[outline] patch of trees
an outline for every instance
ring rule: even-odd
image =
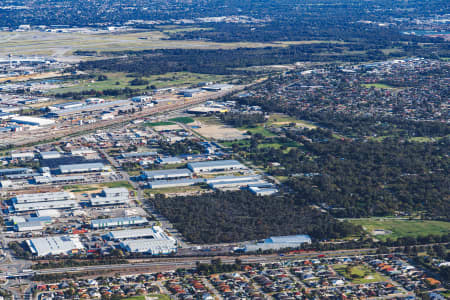
[[[203,153],[205,150],[203,146],[197,142],[192,140],[186,140],[184,141],[178,141],[174,143],[171,144],[165,141],[160,141],[158,142],[159,146],[162,150],[162,152],[168,154],[172,156],[186,154],[196,154]]]
[[[258,148],[256,142],[244,147],[236,146],[237,150],[245,151],[245,156],[256,164],[267,168],[271,162],[279,162],[283,168],[273,168],[269,171],[274,175],[291,176],[287,183],[296,195],[298,203],[324,205],[336,216],[345,217],[380,216],[393,214],[398,211],[409,212],[426,212],[432,216],[446,219],[450,217],[448,209],[450,205],[450,180],[448,176],[450,161],[447,154],[450,141],[446,139],[433,143],[420,143],[403,141],[398,139],[386,139],[382,142],[366,140],[340,140],[319,135],[315,141],[307,136],[316,130],[287,134],[289,138],[304,144],[301,148],[292,149],[288,152],[272,148]]]
[[[266,121],[265,117],[263,113],[237,113],[229,112],[231,113],[226,113],[220,114],[220,116],[221,120],[227,124],[228,124],[235,127],[240,127],[244,126],[253,127]]]
[[[149,84],[149,81],[141,78],[136,78],[130,81],[130,83],[131,86],[136,86],[145,85]]]
[[[240,73],[244,74],[251,71],[240,71],[232,69],[256,66],[294,63],[300,61],[330,62],[337,61],[358,62],[374,60],[383,60],[389,57],[380,51],[375,53],[341,53],[347,50],[346,45],[323,42],[285,47],[248,48],[204,50],[194,49],[166,49],[135,51],[112,52],[113,55],[126,55],[126,57],[86,61],[79,63],[79,70],[98,70],[114,72],[124,72],[133,73],[139,76],[146,76],[171,72],[187,72],[213,74],[231,74]]]
[[[346,222],[340,222],[329,215],[303,205],[296,195],[287,195],[272,197],[262,197],[254,195],[246,191],[239,191],[235,192],[218,192],[194,196],[174,197],[167,198],[163,195],[158,194],[151,200],[156,209],[170,220],[181,233],[185,237],[190,241],[196,243],[209,243],[232,242],[262,239],[271,236],[297,234],[309,234],[316,239],[343,237],[360,232],[361,228]]]

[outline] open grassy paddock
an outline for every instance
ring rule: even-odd
[[[375,271],[364,265],[350,266],[352,265],[337,265],[332,267],[334,270],[343,276],[348,280],[355,284],[364,284],[369,283],[386,281],[385,277]]]
[[[361,225],[370,234],[372,234],[374,230],[384,230],[388,233],[382,235],[378,234],[376,238],[381,240],[385,240],[388,238],[395,239],[408,236],[416,237],[434,234],[435,235],[442,235],[450,232],[450,222],[439,221],[417,220],[396,219],[382,218],[365,218],[361,219],[353,219],[349,220],[352,224]]]
[[[133,86],[129,83],[136,77],[131,77],[124,73],[118,72],[113,73],[102,73],[109,79],[102,81],[97,81],[96,78],[65,82],[65,86],[60,88],[54,89],[49,91],[49,94],[65,93],[70,92],[78,92],[90,90],[101,91],[112,89],[122,89],[127,87],[136,90],[144,90],[149,86],[154,86],[158,88],[195,85],[201,82],[221,82],[231,80],[230,76],[213,75],[205,74],[198,74],[186,72],[176,72],[159,75],[154,75],[141,78],[147,80],[150,84]]]

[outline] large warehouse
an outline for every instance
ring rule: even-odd
[[[255,244],[251,244],[245,245],[244,252],[254,252],[260,250],[264,251],[265,250],[279,250],[285,248],[297,248],[304,244],[311,244],[311,239],[309,235],[291,235],[289,236],[277,236],[271,237],[267,239],[262,242],[259,242]]]
[[[62,201],[67,200],[74,199],[74,195],[70,193],[63,191],[59,192],[49,192],[45,193],[25,194],[18,195],[13,199],[17,203],[30,203],[37,202],[58,201]]]
[[[173,253],[177,252],[177,245],[175,240],[171,239],[166,240],[144,239],[137,240],[129,240],[121,242],[120,247],[126,251],[130,252],[147,253],[153,255],[161,255]]]
[[[192,172],[190,170],[186,169],[170,169],[166,170],[146,171],[142,172],[142,177],[145,179],[150,181],[155,180],[161,180],[176,179],[190,177],[192,176]]]
[[[55,121],[50,119],[42,118],[27,116],[19,116],[11,118],[11,121],[16,123],[21,124],[36,126],[46,126],[55,124]]]
[[[187,166],[191,171],[197,173],[206,172],[210,172],[227,171],[232,170],[247,169],[244,165],[239,162],[235,160],[219,160],[217,161],[212,161],[196,162],[188,163]]]
[[[136,216],[134,217],[110,218],[106,219],[100,219],[92,220],[91,223],[91,228],[95,229],[106,228],[110,228],[122,226],[127,226],[140,225],[147,224],[148,222],[146,218],[140,216]]]
[[[33,170],[29,168],[12,168],[10,169],[0,169],[0,176],[10,175],[17,174],[22,174],[33,173]]]
[[[152,189],[165,188],[178,187],[189,186],[204,182],[204,179],[179,179],[175,180],[160,180],[149,182],[148,187]]]
[[[81,164],[76,164],[60,165],[59,168],[61,173],[63,174],[72,173],[93,172],[98,172],[103,171],[107,168],[106,167],[103,163],[79,163]]]
[[[15,212],[20,212],[37,210],[58,209],[72,209],[78,207],[78,205],[76,201],[72,200],[66,200],[62,201],[50,201],[44,202],[22,203],[17,203],[13,204]]]
[[[80,241],[78,236],[75,235],[71,236],[59,236],[40,238],[36,238],[25,241],[33,255],[40,256],[67,254],[72,254],[84,249],[83,245]]]
[[[129,202],[129,190],[123,187],[119,187],[117,188],[105,188],[99,196],[93,197],[90,200],[91,205],[94,206],[112,205],[125,204]]]
[[[163,239],[167,239],[169,238],[160,227],[154,226],[151,228],[129,229],[125,230],[118,230],[109,232],[105,237],[111,240],[118,240],[135,239],[144,238]]]

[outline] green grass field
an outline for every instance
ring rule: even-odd
[[[265,137],[272,137],[276,135],[272,133],[266,129],[262,126],[258,126],[254,127],[242,126],[244,127],[239,127],[238,129],[245,132],[251,132],[251,134],[256,134],[258,133]]]
[[[126,76],[126,74],[121,72],[108,73],[104,73],[108,79],[103,81],[97,81],[96,78],[92,79],[87,79],[75,81],[69,81],[65,83],[67,86],[51,90],[47,93],[52,94],[72,92],[79,92],[89,90],[103,91],[110,89],[122,89],[127,87],[134,90],[146,90],[147,86],[154,86],[157,88],[194,85],[203,82],[208,81],[217,82],[229,81],[233,77],[219,75],[201,74],[185,72],[175,72],[158,75],[154,75],[141,78],[147,80],[150,84],[133,86],[129,83],[135,78]],[[101,74],[94,74],[97,76]]]
[[[362,86],[369,88],[371,87],[385,89],[392,89],[395,87],[385,84],[378,83],[375,83],[371,84],[362,84]]]
[[[118,182],[113,182],[105,183],[101,184],[102,186],[110,188],[123,187],[124,187],[131,190],[134,189],[132,185],[127,181],[116,181]]]
[[[153,127],[160,126],[175,125],[175,123],[174,122],[166,121],[161,121],[159,122],[145,123],[145,126]]]
[[[180,123],[187,124],[195,122],[196,121],[192,118],[188,117],[179,117],[175,118],[169,119],[169,121],[176,122]]]
[[[337,265],[332,267],[334,270],[343,276],[348,280],[355,284],[362,284],[369,283],[386,281],[385,277],[375,271],[364,265],[351,266],[345,265]]]
[[[432,234],[439,235],[447,234],[450,230],[450,222],[438,221],[432,221],[392,219],[368,218],[364,218],[362,219],[353,219],[348,221],[354,224],[363,226],[368,233],[371,233],[373,230],[378,229],[390,231],[391,233],[383,235],[376,235],[376,238],[382,240],[386,240],[387,238],[396,239],[400,237],[412,236],[413,237],[428,235]]]

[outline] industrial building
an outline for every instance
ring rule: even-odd
[[[33,152],[14,152],[16,153],[11,153],[11,158],[14,159],[20,159],[24,160],[29,159],[34,159],[35,155]]]
[[[187,166],[189,169],[195,173],[208,172],[212,172],[225,171],[234,170],[247,169],[244,165],[239,162],[235,160],[219,160],[217,161],[212,161],[196,162],[188,163]]]
[[[123,153],[121,154],[121,158],[127,159],[134,158],[138,158],[154,156],[158,155],[158,153],[156,152],[132,152],[130,153]]]
[[[163,165],[170,164],[177,164],[182,163],[182,160],[180,158],[176,157],[161,157],[156,159],[156,163]]]
[[[206,179],[206,183],[208,184],[220,182],[226,182],[245,181],[254,181],[259,180],[262,178],[261,177],[257,175],[241,176],[235,176],[231,175],[229,176],[219,176],[212,178],[210,178]]]
[[[42,222],[38,221],[29,221],[27,222],[20,222],[15,224],[14,229],[15,231],[19,232],[30,231],[34,231],[43,230],[44,228],[44,226]]]
[[[153,255],[164,255],[174,253],[177,251],[177,245],[175,240],[171,239],[166,240],[144,239],[138,240],[129,240],[121,242],[120,246],[124,250],[128,252],[146,253]]]
[[[30,203],[37,202],[58,201],[62,201],[67,200],[74,199],[74,195],[70,193],[63,191],[59,192],[50,192],[44,193],[24,194],[18,195],[13,199],[15,203]]]
[[[64,109],[69,109],[83,106],[84,105],[83,102],[65,102],[67,103],[63,103],[55,104],[47,107],[52,111]]]
[[[127,204],[129,201],[129,193],[128,189],[121,187],[117,187],[119,188],[107,188],[103,189],[102,193],[99,195],[90,199],[90,202],[92,206],[114,205],[123,204]]]
[[[105,170],[106,166],[102,163],[79,163],[81,164],[76,164],[60,165],[59,168],[61,173],[63,174],[72,173],[93,172],[100,172]]]
[[[192,172],[190,170],[186,169],[170,169],[166,170],[146,171],[142,172],[142,177],[146,180],[152,181],[155,180],[164,180],[173,179],[188,178],[192,176]]]
[[[95,111],[103,112],[107,110],[106,109],[115,107],[128,106],[131,102],[127,100],[117,100],[115,101],[105,102],[94,104],[88,104],[77,107],[69,108],[52,111],[46,116],[52,118],[58,118],[67,116],[80,115],[84,113]]]
[[[13,168],[11,169],[0,169],[0,176],[10,175],[15,174],[20,174],[33,173],[33,170],[29,168]]]
[[[277,189],[273,187],[263,187],[253,186],[249,186],[249,191],[258,196],[268,196],[273,194],[278,193],[278,189]]]
[[[57,177],[45,176],[36,176],[35,175],[34,180],[36,184],[68,184],[82,182],[86,179],[82,176],[61,176]]]
[[[311,239],[309,235],[291,235],[289,236],[279,236],[271,237],[261,242],[255,244],[251,244],[245,245],[244,250],[246,252],[252,252],[260,250],[264,251],[265,250],[279,250],[285,248],[297,248],[304,244],[311,244]]]
[[[211,84],[213,85],[209,85],[202,87],[203,90],[217,92],[231,89],[232,87],[233,89],[233,85],[225,84]]]
[[[95,229],[108,228],[118,227],[123,226],[127,226],[140,225],[147,224],[148,222],[146,218],[139,216],[135,216],[133,217],[112,218],[104,219],[100,219],[92,220],[91,223],[91,228]]]
[[[118,230],[109,232],[105,237],[110,240],[117,240],[140,239],[144,238],[163,239],[167,239],[169,238],[159,226],[154,226],[151,228],[144,228],[134,229]]]
[[[58,209],[72,209],[78,207],[78,205],[76,201],[72,200],[67,200],[63,201],[51,201],[45,202],[23,203],[14,203],[13,206],[15,211],[17,212],[32,211],[37,210]]]
[[[178,179],[174,180],[161,180],[153,181],[148,183],[148,187],[152,189],[165,188],[188,186],[189,186],[197,184],[204,182],[204,179]]]
[[[56,151],[50,151],[46,152],[40,152],[39,155],[41,158],[42,159],[56,159],[61,157],[62,156],[60,152]]]
[[[60,216],[60,212],[58,210],[52,209],[48,209],[46,210],[40,210],[36,212],[36,216],[39,217],[52,217],[56,218]]]
[[[16,123],[18,124],[22,124],[34,126],[46,126],[55,124],[55,121],[44,118],[33,117],[29,116],[19,116],[11,118],[11,121]]]
[[[38,238],[31,239],[26,241],[27,244],[32,254],[36,256],[59,255],[64,255],[78,253],[79,251],[84,249],[84,247],[77,235],[73,235],[71,236],[58,236]]]

